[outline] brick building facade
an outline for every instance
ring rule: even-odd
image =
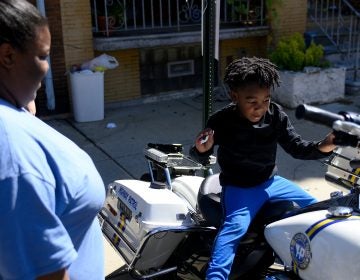
[[[124,46],[124,42],[117,44],[103,44],[93,37],[90,0],[45,0],[46,16],[48,17],[52,36],[51,64],[56,106],[55,110],[49,111],[46,107],[46,95],[44,87],[40,91],[36,100],[40,117],[55,114],[71,113],[71,94],[70,85],[66,73],[73,64],[80,64],[102,53],[106,53],[117,58],[120,64],[118,68],[105,72],[104,96],[106,103],[137,99],[143,96],[152,95],[174,90],[181,90],[187,84],[196,79],[196,85],[201,87],[197,71],[203,71],[197,66],[201,60],[201,38],[182,43],[176,42],[163,44],[161,40],[153,45],[154,40],[146,46],[128,45]],[[306,0],[288,0],[282,2],[277,8],[276,18],[272,20],[272,26],[253,32],[242,31],[231,37],[227,36],[220,37],[219,54],[219,77],[221,78],[225,67],[232,59],[243,56],[259,56],[266,57],[269,45],[275,41],[281,36],[296,32],[304,33],[306,24]],[[180,77],[168,81],[163,70],[170,61],[181,61],[194,60],[195,70],[193,78]],[[36,1],[31,0],[32,3],[36,5]],[[152,72],[149,75],[149,68]]]

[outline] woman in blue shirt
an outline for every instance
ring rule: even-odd
[[[34,6],[24,0],[1,0],[0,6],[0,187],[0,279],[104,279],[103,242],[101,230],[96,216],[105,199],[105,190],[103,182],[90,157],[73,142],[34,116],[24,108],[33,101],[49,66],[47,60],[50,50],[51,38],[47,21]]]

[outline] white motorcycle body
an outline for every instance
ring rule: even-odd
[[[360,261],[360,216],[354,214],[348,217],[330,217],[328,210],[319,210],[301,214],[278,221],[268,225],[265,230],[265,236],[268,242],[287,268],[293,270],[300,278],[305,280],[360,279],[360,267],[358,264]]]
[[[341,211],[345,209],[334,199],[334,203],[329,202],[329,209],[319,210],[314,210],[309,212],[296,215],[277,221],[268,225],[265,229],[265,235],[266,239],[275,252],[284,263],[285,267],[292,270],[302,279],[307,280],[356,279],[360,279],[360,266],[356,265],[360,262],[360,237],[359,233],[360,227],[360,219],[359,204],[350,201],[353,199],[345,200],[342,205],[354,207],[355,213],[342,215],[338,213],[334,215],[334,211]],[[360,150],[350,147],[339,147],[334,150],[333,154],[327,162],[328,168],[325,177],[327,181],[335,186],[349,188],[354,187],[358,187],[359,173],[360,169],[351,168],[350,164],[350,160],[358,156]]]
[[[102,230],[111,243],[124,259],[129,266],[141,271],[149,269],[160,268],[168,259],[180,242],[193,230],[195,231],[199,229],[194,221],[190,218],[190,212],[195,211],[197,194],[201,183],[204,179],[203,177],[193,176],[182,176],[173,180],[172,185],[173,189],[151,186],[152,183],[138,180],[119,180],[115,181],[109,185],[106,202],[101,211],[101,217]]]
[[[103,233],[125,260],[127,271],[134,270],[147,275],[153,271],[160,271],[179,246],[185,242],[192,234],[205,235],[209,232],[216,236],[216,228],[199,224],[194,217],[194,213],[198,212],[198,193],[205,178],[198,176],[181,175],[171,179],[169,184],[164,185],[138,180],[117,180],[109,185],[105,204],[99,216]],[[285,218],[267,224],[264,233],[267,242],[273,251],[283,263],[284,273],[291,271],[303,280],[360,279],[360,215],[357,210],[351,214],[331,215],[327,208],[333,208],[341,203],[353,205],[353,197],[343,201],[341,197],[322,202],[319,207],[294,213]],[[355,174],[354,170],[349,171],[339,164],[348,164],[339,150],[330,161],[329,175],[336,181],[346,177],[343,172]],[[355,205],[358,210],[358,197]]]

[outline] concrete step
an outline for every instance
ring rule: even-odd
[[[320,31],[309,30],[304,33],[305,40],[307,45],[312,41],[323,46],[326,54],[329,54],[338,52],[338,48],[340,48],[340,50],[347,50],[348,44],[348,34],[344,33],[340,33],[339,38],[334,37],[334,40],[337,40],[342,43],[337,47],[333,44],[331,40],[321,31]]]

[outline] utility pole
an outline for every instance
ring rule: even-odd
[[[220,0],[202,0],[202,44],[203,66],[203,98],[204,96],[203,105],[203,127],[205,127],[207,121],[212,111],[213,99],[215,76],[216,75],[215,70],[217,69],[219,48],[219,20],[220,4]]]

